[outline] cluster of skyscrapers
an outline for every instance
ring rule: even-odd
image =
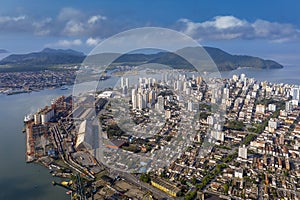
[[[157,101],[159,105],[156,107],[162,108],[163,110],[164,100],[162,96],[161,96],[157,99],[158,88],[155,86],[156,80],[152,78],[140,78],[139,81],[138,87],[132,89],[131,97],[132,103],[132,108],[135,109],[141,110],[147,108],[151,108],[156,102]]]

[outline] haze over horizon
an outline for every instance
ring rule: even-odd
[[[272,2],[256,0],[249,2],[232,1],[228,2],[208,1],[204,2],[189,0],[183,3],[169,0],[165,1],[153,1],[149,3],[142,1],[134,0],[129,3],[121,1],[95,1],[87,3],[77,0],[70,2],[66,0],[55,2],[39,2],[32,0],[25,1],[13,0],[3,2],[0,10],[1,44],[0,49],[5,49],[12,53],[25,53],[42,50],[47,47],[51,48],[72,49],[86,53],[90,51],[101,41],[119,32],[135,28],[150,26],[169,28],[187,34],[204,46],[210,46],[220,48],[229,53],[241,55],[245,54],[275,60],[284,65],[297,65],[300,60],[298,56],[300,52],[300,21],[298,14],[300,3],[295,0],[285,4],[278,0]]]

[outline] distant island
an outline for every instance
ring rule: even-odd
[[[59,49],[53,49],[47,48],[41,51],[25,54],[13,54],[3,58],[0,62],[0,71],[4,72],[23,71],[32,71],[49,70],[58,68],[62,65],[78,65],[84,61],[87,56],[81,52],[69,49],[65,50]],[[245,55],[232,55],[220,49],[212,47],[204,47],[204,48],[214,61],[220,71],[228,71],[240,68],[274,69],[284,68],[283,66],[275,61],[271,60],[265,60],[261,58]],[[152,63],[157,63],[167,65],[177,69],[191,69],[194,67],[184,59],[176,54],[176,52],[160,52],[151,54],[136,53],[132,53],[121,55],[112,63],[111,67],[118,65],[136,65]],[[184,51],[188,51],[194,48],[200,48],[198,47],[188,47],[177,51],[177,52]]]
[[[4,49],[0,49],[0,54],[5,53],[10,53],[8,51]]]

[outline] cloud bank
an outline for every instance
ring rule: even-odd
[[[116,17],[112,19],[100,13],[86,14],[80,10],[69,7],[61,9],[55,16],[47,16],[40,18],[26,15],[8,16],[0,16],[0,30],[4,33],[27,33],[42,37],[45,36],[52,36],[57,37],[58,41],[48,45],[65,47],[78,46],[80,45],[93,46],[97,45],[103,38],[107,38],[121,31],[127,30],[132,28],[145,26],[141,21],[139,25],[135,23],[129,24],[124,22]],[[194,21],[184,18],[180,19],[169,25],[171,27],[190,36],[198,41],[232,40],[233,39],[252,40],[259,39],[277,43],[281,43],[300,40],[300,30],[292,24],[273,22],[261,19],[257,19],[254,21],[249,21],[245,19],[241,19],[234,16],[216,16],[211,19],[206,21]]]
[[[232,16],[215,16],[212,20],[200,22],[195,22],[188,19],[182,19],[178,20],[179,30],[197,40],[219,40],[242,39],[263,39],[268,40],[272,42],[286,42],[290,41],[299,40],[300,36],[300,30],[291,24],[287,24],[275,22],[265,21],[267,20],[258,19],[252,22]]]

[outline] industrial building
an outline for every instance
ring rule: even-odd
[[[51,120],[51,119],[54,115],[54,109],[53,109],[50,107],[45,107],[45,108],[41,110],[34,114],[34,123],[37,124],[45,124]]]
[[[89,150],[93,149],[94,143],[94,135],[91,122],[87,120],[84,120],[80,125],[79,130],[77,135],[76,146],[75,144],[76,149],[89,149]]]
[[[151,185],[152,185],[157,188],[161,190],[174,197],[178,196],[178,195],[181,190],[171,183],[167,181],[157,177],[151,179]]]

